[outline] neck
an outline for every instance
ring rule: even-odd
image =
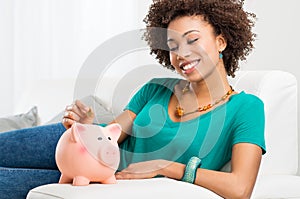
[[[205,99],[212,101],[213,101],[219,98],[231,89],[227,79],[227,74],[224,67],[221,67],[217,66],[215,71],[214,69],[211,74],[210,74],[202,80],[197,82],[191,82],[191,88],[193,92],[194,92],[198,99],[200,98]]]

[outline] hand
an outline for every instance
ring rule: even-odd
[[[92,124],[94,120],[95,115],[92,109],[84,104],[79,100],[76,100],[74,104],[69,105],[66,107],[62,122],[62,123],[66,129],[70,128],[74,122],[78,122],[84,124]]]
[[[171,161],[163,160],[149,160],[151,161],[147,161],[136,163],[131,164],[126,168],[121,171],[116,173],[116,179],[141,179],[152,178],[158,175],[163,175],[163,169],[164,169],[169,166],[172,162]]]

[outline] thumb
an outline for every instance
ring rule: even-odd
[[[86,113],[88,117],[93,118],[95,114],[94,113],[91,107],[89,107],[89,109]]]

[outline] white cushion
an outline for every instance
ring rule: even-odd
[[[0,133],[3,132],[19,129],[23,128],[27,128],[35,126],[37,126],[39,122],[38,109],[36,106],[34,106],[26,113],[19,114],[6,117],[0,118]]]
[[[246,92],[254,94],[263,100],[265,108],[265,118],[266,120],[265,133],[267,152],[263,157],[261,172],[265,174],[296,174],[298,167],[298,160],[299,156],[298,151],[298,140],[297,117],[297,80],[292,74],[281,71],[244,71],[237,73],[237,78],[229,80],[237,91],[245,90]]]
[[[124,74],[114,73],[109,73],[102,76],[98,79],[98,83],[96,88],[95,95],[99,97],[107,108],[107,109],[112,111],[116,115],[122,112],[123,109],[127,104],[133,95],[147,82],[151,79],[157,77],[176,77],[180,78],[180,76],[174,72],[163,68],[162,66],[154,65],[144,65],[131,69]]]
[[[177,199],[188,198],[215,199],[220,199],[221,197],[206,189],[198,186],[166,178],[153,178],[155,179],[132,180],[118,180],[116,184],[91,184],[87,186],[73,186],[69,184],[50,184],[38,187],[30,191],[26,199],[55,199],[59,198],[70,199],[80,199],[84,198],[88,199],[105,198],[115,199],[119,198],[128,199],[135,199],[172,198]],[[300,198],[300,177],[291,175],[263,175],[258,178],[251,198],[256,199],[269,199],[273,198],[275,199],[282,198],[286,199],[291,198]]]
[[[221,198],[212,192],[206,189],[199,186],[187,183],[166,178],[152,178],[154,179],[132,180],[118,180],[116,184],[93,184],[86,186],[81,187],[75,186],[68,184],[52,184],[41,186],[30,191],[26,199],[55,199],[59,198],[70,199],[84,199],[82,198],[91,199],[107,198],[114,199],[120,198],[127,199],[142,199],[167,198],[193,198],[197,196],[202,198],[217,199]]]
[[[278,198],[287,199],[291,198],[295,199],[299,199],[300,197],[300,176],[290,175],[261,175],[257,180],[257,182],[252,195],[253,197],[251,198],[260,199],[268,199],[273,198],[280,199]]]

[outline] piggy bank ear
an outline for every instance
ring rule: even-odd
[[[121,134],[122,128],[118,123],[114,123],[112,124],[111,124],[105,127],[106,128],[109,130],[111,136],[116,140],[118,140],[118,138],[119,138]]]
[[[79,140],[79,135],[78,133],[85,130],[85,126],[79,123],[77,123],[75,122],[71,127],[71,141],[76,142],[80,141]]]

